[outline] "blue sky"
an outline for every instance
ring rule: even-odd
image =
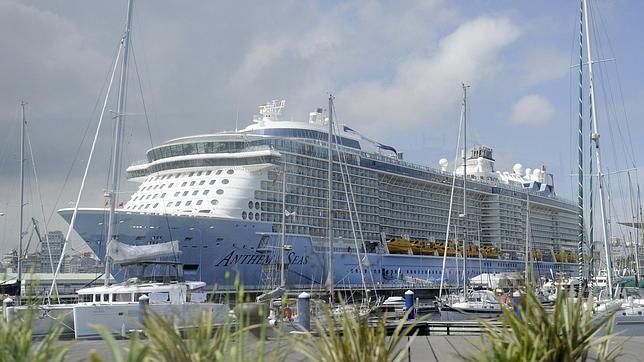
[[[460,104],[461,82],[469,83],[469,140],[493,147],[500,167],[508,170],[516,161],[533,168],[544,163],[554,174],[560,196],[574,195],[570,174],[576,171],[576,73],[569,67],[577,61],[578,1],[325,1],[225,2],[196,1],[186,2],[139,0],[135,15],[134,50],[150,120],[152,144],[186,135],[233,129],[238,114],[240,125],[252,118],[258,104],[274,98],[286,98],[288,117],[304,120],[310,110],[325,105],[328,92],[334,92],[339,119],[365,134],[401,149],[408,160],[435,166],[441,157],[453,158]],[[0,40],[0,122],[5,138],[0,152],[0,207],[12,216],[16,209],[17,143],[17,99],[27,98],[30,126],[45,213],[68,204],[76,192],[89,146],[87,140],[79,147],[86,126],[94,131],[97,115],[94,106],[101,93],[125,19],[125,1],[5,1],[0,4],[0,30],[7,35]],[[599,111],[606,167],[618,171],[634,161],[624,162],[624,148],[636,155],[643,154],[644,93],[642,85],[644,1],[591,1],[600,44],[594,57],[617,60],[600,64],[603,71],[597,70]],[[150,141],[135,79],[132,75],[125,163],[143,158]],[[84,205],[101,205],[106,176],[107,152],[102,150],[92,173]],[[0,221],[0,239],[6,245],[15,233],[15,218],[6,217]],[[30,182],[31,212],[39,216],[40,202]],[[100,145],[105,151],[109,140],[109,124]],[[606,98],[617,111],[606,117]],[[54,216],[51,226],[61,228],[64,224]],[[124,183],[125,189],[132,190],[136,185]]]

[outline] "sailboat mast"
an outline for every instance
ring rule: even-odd
[[[121,152],[121,138],[123,131],[123,124],[125,119],[127,79],[127,72],[129,56],[129,49],[134,0],[129,0],[128,2],[126,27],[121,42],[123,49],[123,54],[116,113],[113,138],[114,143],[113,148],[111,164],[111,173],[112,177],[111,184],[111,188],[107,193],[109,200],[108,232],[106,240],[104,285],[108,286],[111,268],[108,252],[110,242],[117,239],[117,221],[115,215],[115,209],[117,201],[117,196],[119,188]]]
[[[20,101],[21,111],[21,140],[20,144],[21,149],[20,154],[20,196],[19,219],[19,241],[17,265],[18,270],[17,276],[18,286],[22,281],[22,273],[23,241],[23,235],[24,201],[24,182],[25,140],[25,126],[26,122],[25,107],[27,103],[24,101]]]
[[[599,190],[599,197],[601,220],[602,234],[604,241],[604,247],[607,271],[607,284],[611,300],[613,295],[612,284],[612,271],[611,254],[606,221],[606,214],[604,196],[604,182],[603,178],[599,140],[600,136],[597,121],[596,105],[594,90],[593,66],[590,37],[589,29],[587,0],[582,0],[586,38],[587,48],[587,55],[591,111],[592,127],[591,139],[595,146],[595,157],[597,168],[597,178]]]
[[[330,298],[333,299],[334,287],[334,278],[333,255],[334,251],[332,219],[333,199],[333,155],[332,151],[333,139],[333,96],[329,94],[328,107],[328,199],[327,222],[327,227],[328,245],[329,249],[328,253],[327,270],[327,279],[326,283],[330,294]]]
[[[284,166],[282,172],[282,220],[281,229],[280,252],[280,287],[285,287],[285,221],[287,213],[286,206],[286,160],[284,160]]]
[[[530,264],[529,266],[530,258],[530,249],[529,245],[530,239],[530,196],[529,191],[526,194],[526,229],[525,252],[525,260],[524,258],[525,263],[524,274],[526,288],[529,284],[530,280]]]
[[[463,215],[462,213],[463,221],[463,279],[464,295],[467,295],[468,280],[467,269],[467,233],[468,229],[467,220],[467,199],[466,195],[467,169],[467,137],[466,139],[467,131],[467,89],[469,86],[462,82],[463,94],[463,150],[462,154],[463,162]]]
[[[583,17],[584,16],[583,3],[580,3],[579,36],[579,66],[578,70],[579,76],[578,119],[578,270],[580,281],[583,277],[583,261],[584,227],[584,180],[583,157],[584,146],[583,133],[583,28],[584,24]]]

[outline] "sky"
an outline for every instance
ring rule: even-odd
[[[468,147],[478,143],[493,147],[498,169],[509,170],[517,162],[532,168],[544,165],[554,174],[558,196],[573,198],[576,193],[576,158],[578,33],[579,5],[577,1],[321,1],[194,1],[138,0],[135,6],[128,97],[124,165],[143,158],[149,146],[177,137],[228,130],[247,125],[260,104],[272,99],[287,99],[285,118],[305,121],[309,111],[326,105],[329,92],[334,95],[338,120],[369,137],[397,147],[408,161],[437,166],[439,158],[454,158],[463,82],[468,84]],[[33,1],[2,0],[0,4],[0,129],[0,232],[0,253],[15,248],[18,232],[19,99],[26,100],[27,130],[33,153],[26,171],[26,218],[36,217],[42,229],[65,229],[66,224],[54,212],[75,200],[125,20],[126,1],[61,0]],[[644,113],[643,65],[644,1],[590,1],[593,28],[596,89],[604,168],[611,172],[639,166],[637,155],[644,154],[641,139]],[[107,180],[112,121],[109,111],[116,108],[110,101],[81,206],[102,206]],[[609,177],[612,201],[628,199],[625,172]],[[137,186],[124,180],[122,199]],[[588,114],[588,93],[585,89],[583,111]],[[614,218],[623,216],[623,207],[616,206]],[[75,237],[74,247],[81,250],[84,244]]]

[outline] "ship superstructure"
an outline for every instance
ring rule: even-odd
[[[282,183],[286,182],[285,204],[286,208],[285,232],[292,249],[288,261],[291,284],[321,284],[328,248],[327,222],[328,208],[328,120],[322,108],[310,113],[307,123],[279,119],[285,101],[274,101],[260,107],[260,114],[251,125],[239,131],[193,136],[174,139],[148,150],[146,160],[127,167],[128,180],[140,183],[138,189],[118,211],[120,241],[128,243],[154,243],[178,239],[181,243],[181,258],[188,262],[186,273],[193,268],[211,284],[223,285],[221,272],[230,269],[248,277],[241,281],[253,285],[260,284],[258,268],[275,263],[273,252],[264,250],[282,230]],[[366,253],[370,270],[379,284],[406,276],[434,278],[438,246],[445,241],[453,173],[444,159],[434,168],[407,162],[394,148],[369,139],[348,126],[339,124],[334,132],[332,225],[333,232],[337,282],[353,283],[357,256]],[[456,178],[451,235],[460,240],[466,239],[480,251],[479,265],[495,271],[522,269],[526,228],[525,215],[528,198],[536,269],[569,269],[577,236],[577,217],[575,204],[555,196],[553,176],[542,166],[532,170],[517,164],[510,173],[495,170],[492,148],[475,146],[467,159],[467,215],[461,215],[463,179]],[[79,217],[78,231],[100,256],[104,247],[100,217],[103,209],[85,209]],[[406,240],[411,245],[426,244],[432,252],[401,251],[387,245],[394,240]],[[462,165],[456,165],[456,175],[462,174]],[[69,211],[61,210],[64,217]]]

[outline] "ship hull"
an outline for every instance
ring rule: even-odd
[[[278,283],[280,259],[279,246],[280,236],[271,231],[272,223],[222,218],[131,213],[120,210],[116,212],[119,241],[131,245],[145,245],[175,240],[179,240],[180,250],[172,259],[184,264],[184,277],[188,280],[200,280],[206,282],[209,289],[222,290],[234,290],[238,282],[247,290],[265,290]],[[414,284],[420,287],[439,286],[443,258],[439,256],[388,254],[371,253],[358,257],[355,250],[335,251],[333,265],[336,288],[361,288],[363,275],[368,288],[393,288]],[[287,235],[285,244],[290,246],[284,253],[286,284],[291,289],[316,289],[324,286],[327,273],[327,254],[314,249],[311,237],[306,235]],[[107,209],[80,209],[74,227],[76,231],[98,257],[104,260],[107,213]],[[520,271],[524,269],[523,261],[513,260],[468,258],[468,273],[471,277],[484,273],[494,273]],[[571,273],[576,265],[568,263],[544,262],[533,262],[534,274],[549,277],[557,272]],[[456,285],[457,281],[462,279],[462,265],[455,257],[447,257],[445,283]],[[133,276],[116,264],[112,269],[112,275],[119,282]],[[72,209],[63,209],[58,212],[68,223],[71,218]],[[363,273],[358,269],[361,263]]]

